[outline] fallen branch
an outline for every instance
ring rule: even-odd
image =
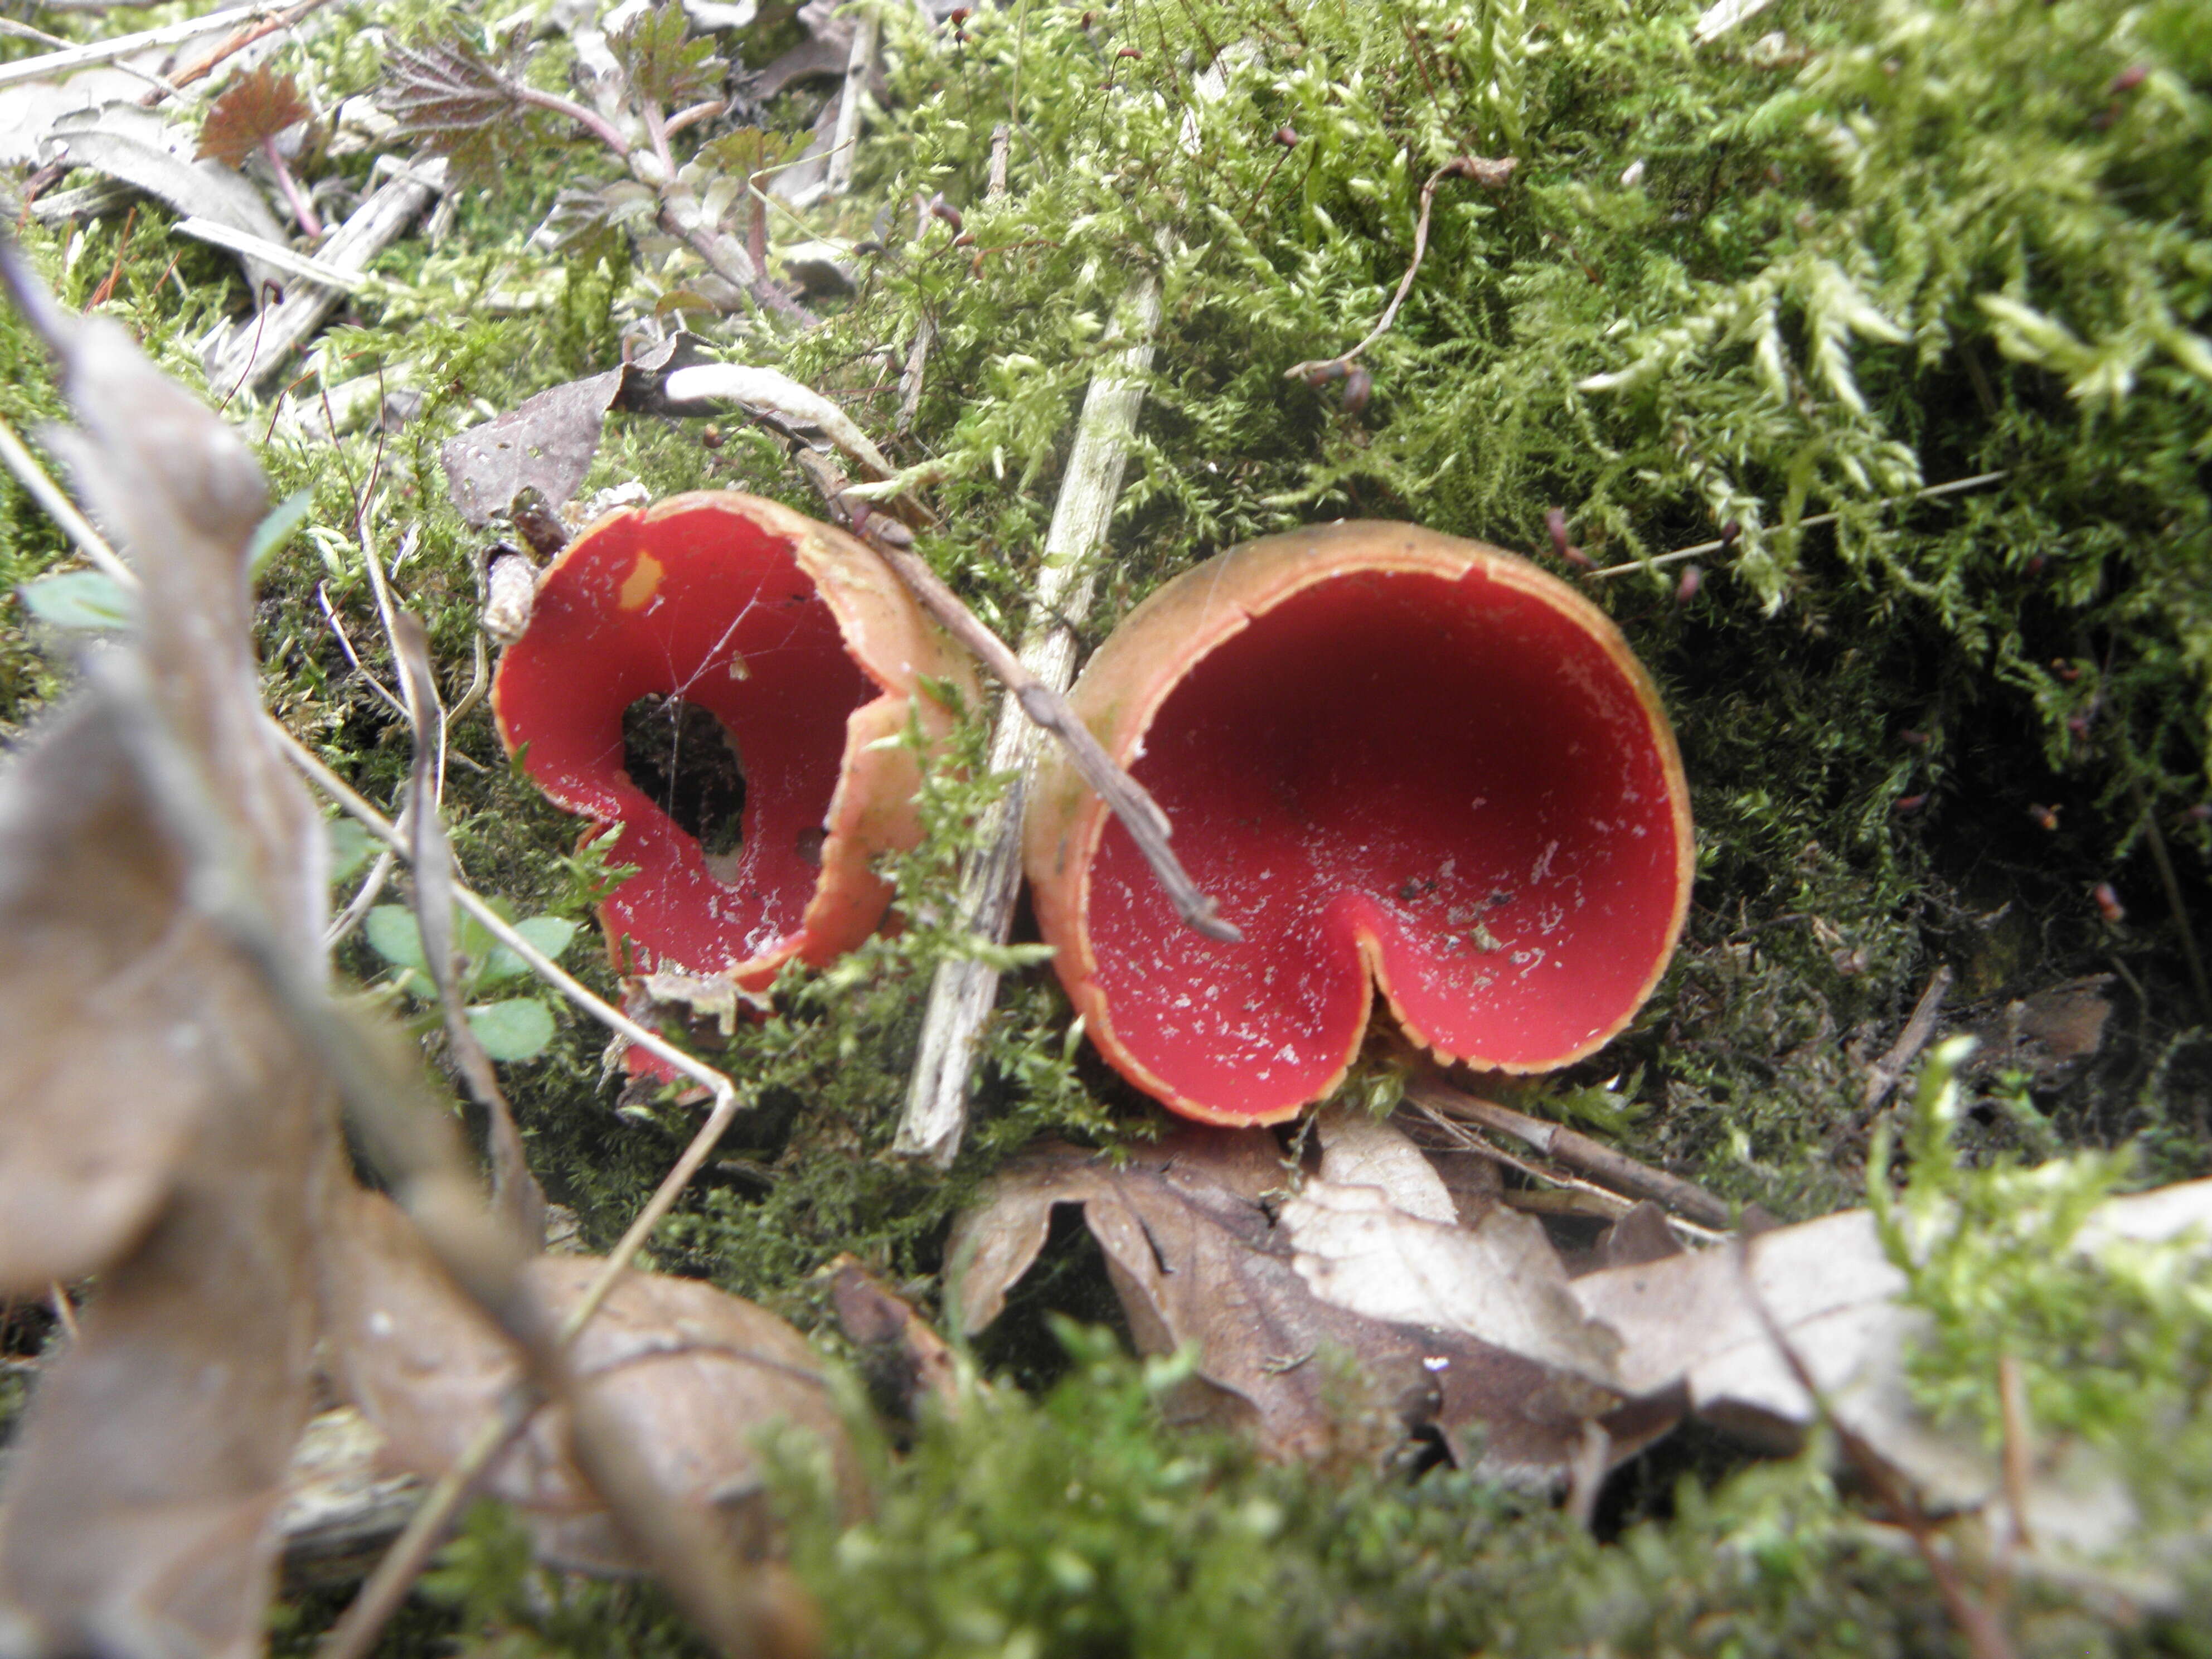
[[[250,323],[240,323],[210,368],[210,383],[221,387],[245,386],[258,394],[279,376],[294,350],[307,340],[346,297],[343,289],[301,281]],[[358,279],[375,256],[404,232],[445,186],[446,162],[437,159],[398,174],[375,190],[332,235],[313,262],[318,265]]]
[[[1648,1165],[1579,1133],[1470,1096],[1432,1079],[1419,1078],[1407,1082],[1407,1098],[1443,1115],[1465,1121],[1514,1138],[1566,1167],[1666,1206],[1704,1224],[1727,1230],[1735,1220],[1729,1206],[1697,1184]]]

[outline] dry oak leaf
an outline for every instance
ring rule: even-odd
[[[1043,1145],[1007,1168],[957,1224],[947,1249],[955,1310],[969,1333],[988,1325],[1043,1247],[1055,1205],[1078,1204],[1102,1249],[1137,1346],[1149,1354],[1196,1351],[1195,1386],[1170,1407],[1180,1417],[1251,1431],[1267,1455],[1300,1461],[1333,1458],[1341,1452],[1345,1400],[1340,1371],[1328,1361],[1331,1350],[1364,1368],[1373,1401],[1387,1403],[1406,1430],[1434,1428],[1460,1463],[1520,1486],[1550,1486],[1565,1474],[1587,1422],[1620,1404],[1614,1391],[1477,1338],[1441,1320],[1420,1324],[1370,1318],[1324,1299],[1299,1272],[1291,1230],[1271,1217],[1263,1199],[1285,1194],[1295,1178],[1271,1132],[1191,1126],[1130,1154],[1120,1169],[1071,1146]],[[1313,1204],[1316,1192],[1384,1204],[1382,1194],[1309,1181],[1302,1202]],[[1625,1428],[1616,1438],[1624,1453],[1652,1436]]]

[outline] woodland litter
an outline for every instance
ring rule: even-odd
[[[1753,0],[1722,5],[1212,0],[974,5],[316,1],[145,16],[58,0],[0,20],[0,1658],[387,1654],[2185,1654],[2212,1625],[2212,989],[2203,957],[2212,847],[2212,40],[2189,0]]]

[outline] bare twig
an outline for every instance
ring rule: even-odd
[[[0,88],[65,76],[82,69],[112,63],[143,51],[172,46],[237,26],[243,19],[294,19],[328,0],[310,0],[307,6],[287,9],[264,3],[210,13],[154,28],[76,46],[0,65]]]
[[[10,19],[0,18],[0,33],[65,50],[74,47],[76,43]],[[117,65],[124,72],[145,82],[163,95],[177,95],[179,90],[176,85],[158,74],[128,64]]]
[[[301,0],[300,3],[240,29],[204,57],[173,73],[170,85],[149,93],[140,101],[149,106],[157,105],[164,94],[181,94],[181,89],[204,79],[222,63],[267,36],[292,28],[313,12],[330,3],[330,0]],[[208,16],[230,21],[239,16],[237,12],[216,11]]]
[[[326,951],[332,949],[353,933],[380,897],[396,863],[397,855],[390,847],[380,849],[368,874],[347,907],[325,927],[323,943]]]
[[[1780,1357],[1822,1419],[1831,1427],[1844,1455],[1898,1526],[1905,1531],[1936,1584],[1946,1610],[1974,1659],[2014,1659],[2014,1650],[1996,1610],[1967,1586],[1948,1553],[1941,1547],[1936,1527],[1902,1477],[1873,1444],[1843,1420],[1767,1304],[1753,1275],[1750,1249],[1739,1243],[1737,1250],[1745,1296]]]
[[[1909,1019],[1892,1047],[1874,1066],[1865,1084],[1858,1115],[1862,1125],[1893,1090],[1916,1057],[1931,1038],[1954,975],[1948,964],[1939,964],[1930,977]]]
[[[370,687],[396,712],[404,719],[406,712],[404,704],[398,696],[382,684],[363,664],[345,628],[327,595],[325,584],[319,583],[317,589],[318,601],[349,664]]]
[[[2203,1020],[2212,1024],[2212,980],[2209,980],[2175,867],[2163,832],[2158,823],[2139,774],[2130,744],[2125,757],[2130,793],[2144,830],[2179,938]]]
[[[844,195],[850,187],[856,157],[861,106],[869,81],[873,73],[880,38],[881,19],[878,9],[872,4],[861,6],[854,15],[854,32],[845,72],[832,146],[828,155],[825,195],[832,198]]]
[[[903,526],[846,495],[834,463],[802,448],[798,459],[833,507],[868,539],[924,607],[1007,689],[1029,721],[1058,738],[1079,772],[1117,815],[1184,921],[1204,936],[1231,945],[1243,942],[1242,932],[1219,916],[1217,902],[1199,889],[1169,845],[1172,825],[1150,793],[1109,756],[1057,690],[1036,678],[911,548],[912,537]]]
[[[1558,1212],[1598,1215],[1617,1221],[1635,1207],[1635,1200],[1558,1165],[1513,1153],[1490,1137],[1410,1097],[1406,1104],[1425,1121],[1444,1134],[1453,1148],[1485,1158],[1543,1185],[1502,1193],[1499,1200],[1509,1206],[1534,1212]],[[1734,1235],[1729,1229],[1708,1227],[1669,1213],[1665,1223],[1677,1236],[1692,1243],[1706,1244],[1723,1242]]]
[[[210,383],[251,387],[258,395],[279,376],[295,349],[305,342],[345,297],[342,290],[313,282],[293,283],[281,301],[258,312],[254,327],[235,331],[210,370]],[[362,274],[374,258],[400,234],[444,187],[447,164],[442,159],[426,161],[391,179],[371,193],[319,250],[315,263],[343,273]]]
[[[1508,182],[1517,166],[1518,157],[1492,159],[1463,155],[1449,161],[1431,173],[1421,189],[1412,258],[1382,317],[1367,336],[1347,351],[1332,359],[1302,362],[1286,371],[1284,378],[1317,381],[1342,376],[1368,348],[1389,331],[1413,283],[1425,255],[1434,195],[1442,180],[1448,177],[1467,177],[1486,187],[1499,188]]]
[[[1447,1116],[1465,1120],[1511,1137],[1569,1168],[1674,1210],[1704,1224],[1725,1230],[1735,1223],[1729,1206],[1693,1182],[1650,1166],[1578,1132],[1521,1114],[1462,1092],[1431,1078],[1415,1078],[1406,1085],[1407,1099]]]
[[[452,854],[436,804],[439,793],[435,769],[445,743],[445,714],[437,696],[424,629],[412,613],[400,612],[393,619],[392,640],[412,737],[409,825],[415,888],[415,910],[426,970],[440,1001],[449,1049],[470,1093],[487,1114],[494,1205],[533,1250],[543,1243],[545,1201],[542,1188],[527,1166],[520,1132],[488,1054],[468,1021],[457,975],[457,942],[453,921]]]
[[[1632,559],[1586,573],[1589,580],[1604,580],[1723,551],[1735,544],[1737,538],[1732,536],[1673,550],[1648,559]],[[2010,477],[2009,471],[2002,470],[1972,476],[1926,488],[1893,500],[1911,501],[1936,499],[1984,487]],[[1838,511],[1809,516],[1796,522],[1798,530],[1810,529],[1838,522],[1844,515]]]

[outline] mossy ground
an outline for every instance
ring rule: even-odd
[[[2206,915],[2212,598],[2212,40],[2192,0],[1787,0],[1705,46],[1691,5],[1611,0],[1122,0],[1093,8],[1018,0],[927,38],[906,7],[885,9],[890,71],[848,198],[808,210],[805,232],[863,242],[859,290],[813,331],[694,317],[716,339],[834,394],[886,441],[907,347],[925,317],[936,336],[905,462],[934,461],[945,526],[923,550],[989,621],[1018,632],[1077,405],[1137,270],[1160,271],[1166,318],[1090,641],[1159,581],[1229,542],[1322,516],[1401,516],[1550,558],[1547,507],[1605,564],[1735,534],[1686,597],[1676,565],[1589,583],[1660,680],[1682,742],[1699,830],[1698,890],[1680,957],[1637,1028],[1592,1063],[1525,1092],[1729,1196],[1795,1218],[1863,1200],[1869,1145],[1854,1119],[1864,1077],[1939,962],[1958,971],[1955,1003],[1997,1002],[2090,973],[2114,978],[2104,1047],[2065,1073],[1978,1076],[1953,1130],[1967,1167],[2066,1149],[2124,1149],[2131,1179],[2182,1179],[2212,1168],[2212,1016],[2191,988],[2185,914]],[[840,1542],[799,1497],[796,1553],[849,1652],[1941,1652],[1956,1644],[1920,1569],[1877,1543],[1816,1464],[1647,1466],[1626,1478],[1607,1543],[1457,1478],[1308,1477],[1158,1428],[1147,1372],[1046,1328],[1046,1306],[1107,1316],[1096,1265],[1070,1249],[983,1358],[1033,1385],[889,1458],[875,1522]],[[566,258],[529,239],[563,187],[613,174],[606,158],[550,129],[489,188],[468,187],[440,242],[399,242],[321,347],[325,383],[386,368],[425,395],[403,430],[301,440],[224,386],[207,390],[260,444],[275,495],[312,491],[310,525],[270,568],[259,617],[269,704],[372,799],[389,802],[406,770],[407,732],[347,663],[321,600],[385,676],[356,520],[428,624],[450,702],[473,674],[476,543],[447,501],[435,449],[458,427],[618,359],[624,325],[683,305],[691,268],[661,247]],[[937,917],[990,781],[933,776],[928,842],[896,868],[906,930],[783,992],[723,1054],[750,1107],[652,1254],[818,1327],[814,1268],[850,1250],[931,1302],[948,1216],[1004,1152],[1046,1130],[1103,1142],[1149,1132],[1152,1110],[1068,1038],[1066,1003],[1033,961],[1012,972],[989,1036],[970,1150],[945,1179],[888,1157],[929,972],[964,942]],[[690,1108],[614,1105],[594,1027],[568,1017],[551,1051],[508,1078],[541,1179],[604,1248],[690,1134]],[[69,305],[98,304],[196,385],[190,341],[248,300],[234,267],[142,202],[135,218],[22,234]],[[491,1516],[456,1551],[444,1585],[462,1611],[394,1635],[394,1650],[482,1636],[522,1653],[682,1646],[650,1595],[538,1582]],[[483,711],[457,726],[447,813],[467,879],[528,912],[585,918],[596,871],[568,820],[507,765]],[[814,507],[776,443],[743,426],[616,416],[590,484],[739,488]],[[1440,185],[1427,255],[1358,415],[1283,371],[1358,339],[1407,265],[1420,182],[1461,153],[1519,158],[1508,186]],[[403,0],[342,9],[285,60],[323,106],[374,85],[378,35],[447,27],[458,14]],[[2203,1651],[2202,1620],[2132,1624],[2092,1603],[2027,1599],[2018,1621],[2030,1651]],[[67,650],[12,606],[0,614],[0,732],[25,731],[67,684]],[[0,317],[0,411],[21,431],[61,414],[37,347]],[[0,586],[64,559],[64,539],[11,484],[0,484]],[[720,47],[756,65],[798,36],[787,6]],[[1009,191],[984,200],[991,131],[1013,127]],[[811,123],[820,94],[802,88],[764,112],[781,131]],[[939,192],[964,216],[961,241],[915,210]],[[1916,502],[1920,487],[2001,471],[1991,487]],[[1194,71],[1228,46],[1225,89],[1200,98]],[[304,1602],[284,1615],[295,1645],[327,1614]],[[556,85],[567,48],[553,37],[532,74]],[[382,963],[356,943],[340,965],[368,981]]]

